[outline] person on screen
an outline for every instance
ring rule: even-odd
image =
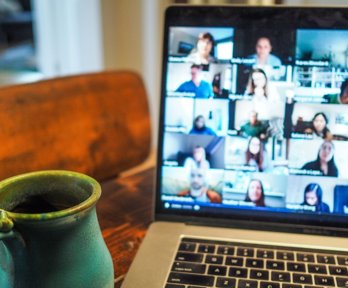
[[[258,119],[258,113],[255,111],[251,111],[249,115],[249,121],[240,128],[240,134],[247,137],[249,136],[252,137],[258,137],[263,140],[267,138],[267,133],[268,125]]]
[[[263,142],[258,138],[256,137],[251,137],[248,143],[248,147],[246,153],[246,165],[251,166],[256,168],[256,171],[262,172],[266,170],[268,168],[267,157],[266,151],[265,151]]]
[[[246,202],[250,202],[254,203],[255,206],[260,207],[266,207],[265,202],[265,200],[264,189],[261,181],[257,179],[252,179],[249,183],[245,199],[244,201]]]
[[[252,96],[252,104],[253,110],[257,112],[261,120],[268,120],[272,118],[276,117],[279,112],[275,107],[278,107],[279,102],[279,96],[277,90],[272,87],[269,83],[267,76],[263,69],[258,68],[254,68],[250,72],[245,93],[247,95]]]
[[[318,155],[316,160],[307,163],[300,169],[319,171],[321,172],[323,176],[339,177],[338,176],[338,171],[334,158],[334,152],[335,148],[333,142],[325,140],[322,144],[319,149]]]
[[[255,48],[256,52],[257,53],[253,55],[250,57],[255,59],[255,65],[258,66],[267,66],[278,67],[282,64],[280,59],[276,56],[271,53],[272,49],[272,47],[271,40],[267,37],[261,37],[257,39]]]
[[[338,94],[328,94],[323,96],[327,103],[334,104],[348,104],[348,78],[344,80],[345,81],[341,84],[340,93]]]
[[[190,172],[190,188],[186,190],[179,192],[176,196],[183,197],[187,197],[191,198],[196,201],[201,202],[221,203],[222,199],[221,195],[217,192],[208,188],[207,177],[207,170],[199,168],[200,169],[192,169]]]
[[[304,131],[308,134],[313,134],[314,137],[317,137],[322,138],[326,140],[332,140],[333,136],[327,126],[328,122],[328,119],[324,112],[320,112],[315,114],[312,120],[311,127]]]
[[[319,184],[315,183],[310,183],[305,187],[304,194],[304,200],[302,204],[300,205],[309,206],[314,206],[315,208],[315,212],[319,212],[330,213],[330,210],[328,205],[322,201],[322,196],[323,192],[321,187]]]
[[[194,93],[196,98],[209,98],[214,96],[212,85],[206,81],[202,80],[202,67],[201,65],[193,64],[190,69],[191,69],[191,80],[185,82],[180,85],[176,90],[176,92],[187,92]]]
[[[206,152],[203,146],[197,146],[193,148],[193,153],[192,157],[189,157],[185,159],[184,166],[185,168],[194,169],[200,168],[204,169],[208,169],[210,168],[210,164],[208,160],[206,158]]]
[[[202,135],[209,135],[216,136],[216,134],[214,130],[209,127],[208,128],[205,124],[205,119],[203,115],[198,115],[194,120],[192,129],[190,130],[189,134]]]
[[[216,59],[212,56],[211,57],[211,52],[214,45],[214,39],[212,35],[208,32],[203,32],[205,33],[200,33],[197,40],[196,48],[193,49],[190,53],[187,58],[187,61],[192,62],[199,65],[206,65],[210,63],[215,63]]]

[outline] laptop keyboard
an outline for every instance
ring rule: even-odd
[[[230,288],[306,288],[329,287],[348,287],[348,253],[336,254],[331,251],[304,249],[241,243],[187,238],[183,238],[176,255],[165,288],[196,288],[207,287]]]

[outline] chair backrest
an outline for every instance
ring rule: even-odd
[[[56,78],[28,84],[5,87],[0,89],[0,179],[26,172],[38,170],[57,169],[71,170],[87,174],[99,180],[103,180],[116,176],[121,172],[139,164],[149,155],[151,140],[150,121],[147,98],[143,83],[138,74],[126,71],[109,71],[104,72]]]

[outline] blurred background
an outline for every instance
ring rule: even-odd
[[[157,134],[160,82],[160,69],[162,54],[162,35],[163,17],[166,7],[173,4],[190,5],[229,5],[233,4],[262,5],[348,5],[348,0],[228,0],[77,0],[0,0],[0,86],[16,83],[24,83],[59,76],[111,69],[122,69],[133,70],[141,74],[146,84],[152,118],[154,147],[156,146]]]

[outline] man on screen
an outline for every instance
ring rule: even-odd
[[[251,111],[249,115],[249,121],[240,128],[240,132],[243,136],[250,137],[257,137],[261,139],[262,140],[266,139],[267,135],[267,133],[268,125],[258,119],[258,113],[255,111]]]
[[[221,203],[222,199],[219,193],[215,191],[208,189],[207,178],[207,171],[208,170],[199,168],[197,169],[192,169],[190,173],[190,188],[187,190],[182,191],[177,194],[177,196],[184,197],[189,197],[196,201],[201,202]]]
[[[261,37],[257,39],[255,50],[256,48],[256,54],[252,55],[252,58],[256,59],[255,60],[255,65],[266,66],[278,67],[281,66],[281,60],[276,56],[271,53],[272,49],[271,40],[267,37]]]
[[[193,64],[190,69],[192,70],[190,72],[191,76],[191,80],[185,82],[180,85],[176,90],[176,92],[185,92],[194,93],[196,98],[209,98],[214,96],[212,85],[206,81],[202,80],[202,66],[200,65]]]

